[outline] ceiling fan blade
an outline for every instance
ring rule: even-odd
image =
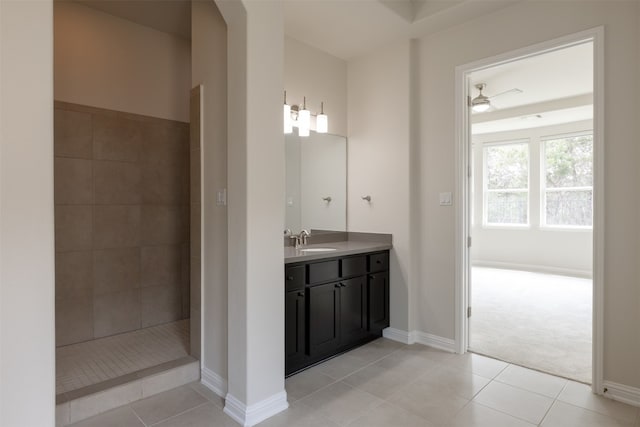
[[[520,93],[524,92],[520,89],[518,88],[513,88],[506,91],[496,94],[487,97],[490,99],[500,96],[510,93]]]

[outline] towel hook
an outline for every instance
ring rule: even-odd
[[[367,196],[362,196],[361,198],[366,201],[370,203],[371,201],[371,196],[369,195],[365,195]]]
[[[323,197],[322,200],[328,203],[330,203],[332,201],[332,197],[330,196],[326,196],[328,197]]]

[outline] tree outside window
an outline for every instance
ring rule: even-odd
[[[493,145],[485,145],[484,150],[485,181],[484,190],[485,199],[484,201],[485,225],[528,225],[529,201],[529,143],[520,141]]]
[[[548,226],[577,227],[592,227],[593,219],[593,134],[583,134],[553,138],[544,140],[544,167],[545,173],[543,183],[545,188],[543,194],[543,212],[544,224]]]

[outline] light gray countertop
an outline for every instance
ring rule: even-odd
[[[292,246],[284,247],[284,252],[285,264],[306,261],[325,259],[348,255],[386,250],[392,249],[392,244],[387,242],[360,241],[348,240],[350,241],[329,242],[309,245],[296,249]],[[299,249],[309,249],[312,248],[334,248],[337,250],[324,252],[304,252]]]

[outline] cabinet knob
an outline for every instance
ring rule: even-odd
[[[369,275],[370,280],[371,279],[375,279],[375,275]]]
[[[305,293],[303,292],[298,292],[298,296],[300,297],[304,297],[305,295]]]
[[[338,283],[337,283],[333,286],[336,288],[338,288],[342,285]]]
[[[376,260],[376,264],[381,264],[381,260],[377,259],[379,260]]]
[[[290,281],[294,280],[294,277],[292,276],[287,276],[286,279]]]

